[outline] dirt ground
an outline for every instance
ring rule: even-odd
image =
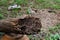
[[[45,30],[43,31],[48,32],[48,28],[49,28],[57,24],[58,23],[60,23],[60,13],[58,11],[50,9],[44,9],[40,10],[32,9],[33,12],[30,14],[33,16],[40,18],[42,25],[42,30]]]
[[[46,33],[49,32],[49,28],[55,26],[56,24],[60,23],[60,14],[59,10],[47,9],[40,9],[42,10],[38,9],[39,10],[35,9],[30,9],[32,10],[30,15],[35,17],[40,18],[42,26],[41,31],[46,32]],[[21,16],[18,17],[20,18],[22,18],[27,15],[25,14]],[[44,34],[44,33],[38,35],[40,35],[40,36]]]
[[[51,28],[60,23],[60,11],[59,13],[60,10],[47,9],[43,9],[39,10],[35,9],[32,9],[31,16],[32,16],[40,18],[42,26],[40,34],[39,34],[35,36],[40,36],[38,37],[43,39],[41,40],[44,40],[44,35],[45,37],[48,32],[49,32],[49,28]]]

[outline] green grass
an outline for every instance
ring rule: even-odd
[[[28,4],[28,0],[15,0],[14,2],[17,4],[23,5],[27,5]]]
[[[56,9],[60,9],[60,0],[36,0],[36,3],[40,4],[38,5],[38,9],[39,7],[42,8],[51,8]]]
[[[26,7],[27,8],[26,11],[25,11],[27,14],[30,14],[30,10],[29,9],[31,6],[32,8],[37,8],[37,9],[45,9],[45,8],[60,9],[60,0],[33,0],[33,1],[32,0],[0,0],[0,11],[2,11],[2,13],[4,16],[5,14],[9,14],[10,15],[11,14],[11,15],[13,14],[14,15],[16,16],[15,14],[20,10],[16,10],[16,11],[13,10],[12,11],[11,13],[7,9],[10,5],[18,4],[18,5],[22,6],[21,9],[23,9],[24,10],[24,8],[22,8],[22,7]],[[22,13],[25,13],[22,11]],[[20,11],[19,13],[21,13]],[[14,11],[14,12],[13,11]]]
[[[47,40],[60,40],[60,32],[59,34],[60,30],[59,32],[60,28],[60,24],[56,24],[58,25],[53,26],[55,27],[49,28],[49,32],[45,34],[47,35],[43,36],[44,39]],[[41,35],[38,37],[34,37],[31,35],[27,36],[32,40],[38,40],[42,39]]]
[[[17,4],[27,6],[25,5],[31,4],[29,6],[32,4],[33,4],[32,7],[39,8],[49,8],[60,9],[60,0],[36,0],[32,1],[34,3],[31,3],[32,2],[28,0],[13,0],[15,1],[11,0],[10,2],[13,4],[16,3]],[[9,4],[9,1],[8,0],[1,0],[0,3],[0,5],[5,5]]]
[[[0,12],[0,20],[3,19],[4,19],[4,17]]]
[[[23,7],[26,7],[29,9],[29,7],[40,9],[49,8],[56,9],[60,9],[60,0],[32,0],[34,1],[30,0],[0,0],[0,8],[4,7],[2,8],[4,9],[0,9],[0,11],[2,11],[4,13],[11,13],[7,10],[8,6],[12,5],[17,4]],[[29,14],[30,13],[29,10],[27,10],[26,8],[26,13]],[[13,15],[14,14],[18,12],[13,13],[12,11]],[[21,9],[25,10],[23,8]],[[17,9],[16,11],[18,11]]]
[[[0,6],[7,6],[8,2],[8,0],[0,0]]]
[[[60,28],[60,24],[57,24],[57,25],[51,28],[49,28],[49,32],[52,33],[59,33]]]
[[[57,34],[50,34],[44,39],[47,40],[60,40],[60,34],[56,33]]]
[[[49,28],[49,32],[46,37],[45,40],[60,40],[60,30],[59,32],[60,28],[60,24],[57,24],[57,25],[51,28]]]

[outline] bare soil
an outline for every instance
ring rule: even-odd
[[[35,12],[30,15],[40,18],[42,25],[42,30],[45,30],[43,31],[48,32],[48,28],[52,27],[58,23],[60,23],[60,13],[56,10],[51,9],[47,9],[37,10],[37,13],[35,8],[34,11],[32,8],[32,10]]]

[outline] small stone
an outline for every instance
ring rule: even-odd
[[[20,9],[22,7],[19,5],[15,4],[13,5],[8,7],[8,10],[16,9],[14,8]]]

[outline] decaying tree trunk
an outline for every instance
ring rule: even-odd
[[[40,19],[35,17],[27,16],[23,18],[13,18],[6,20],[0,20],[0,32],[3,32],[7,34],[11,33],[22,34],[35,34],[39,32],[40,32],[42,26],[41,23]]]

